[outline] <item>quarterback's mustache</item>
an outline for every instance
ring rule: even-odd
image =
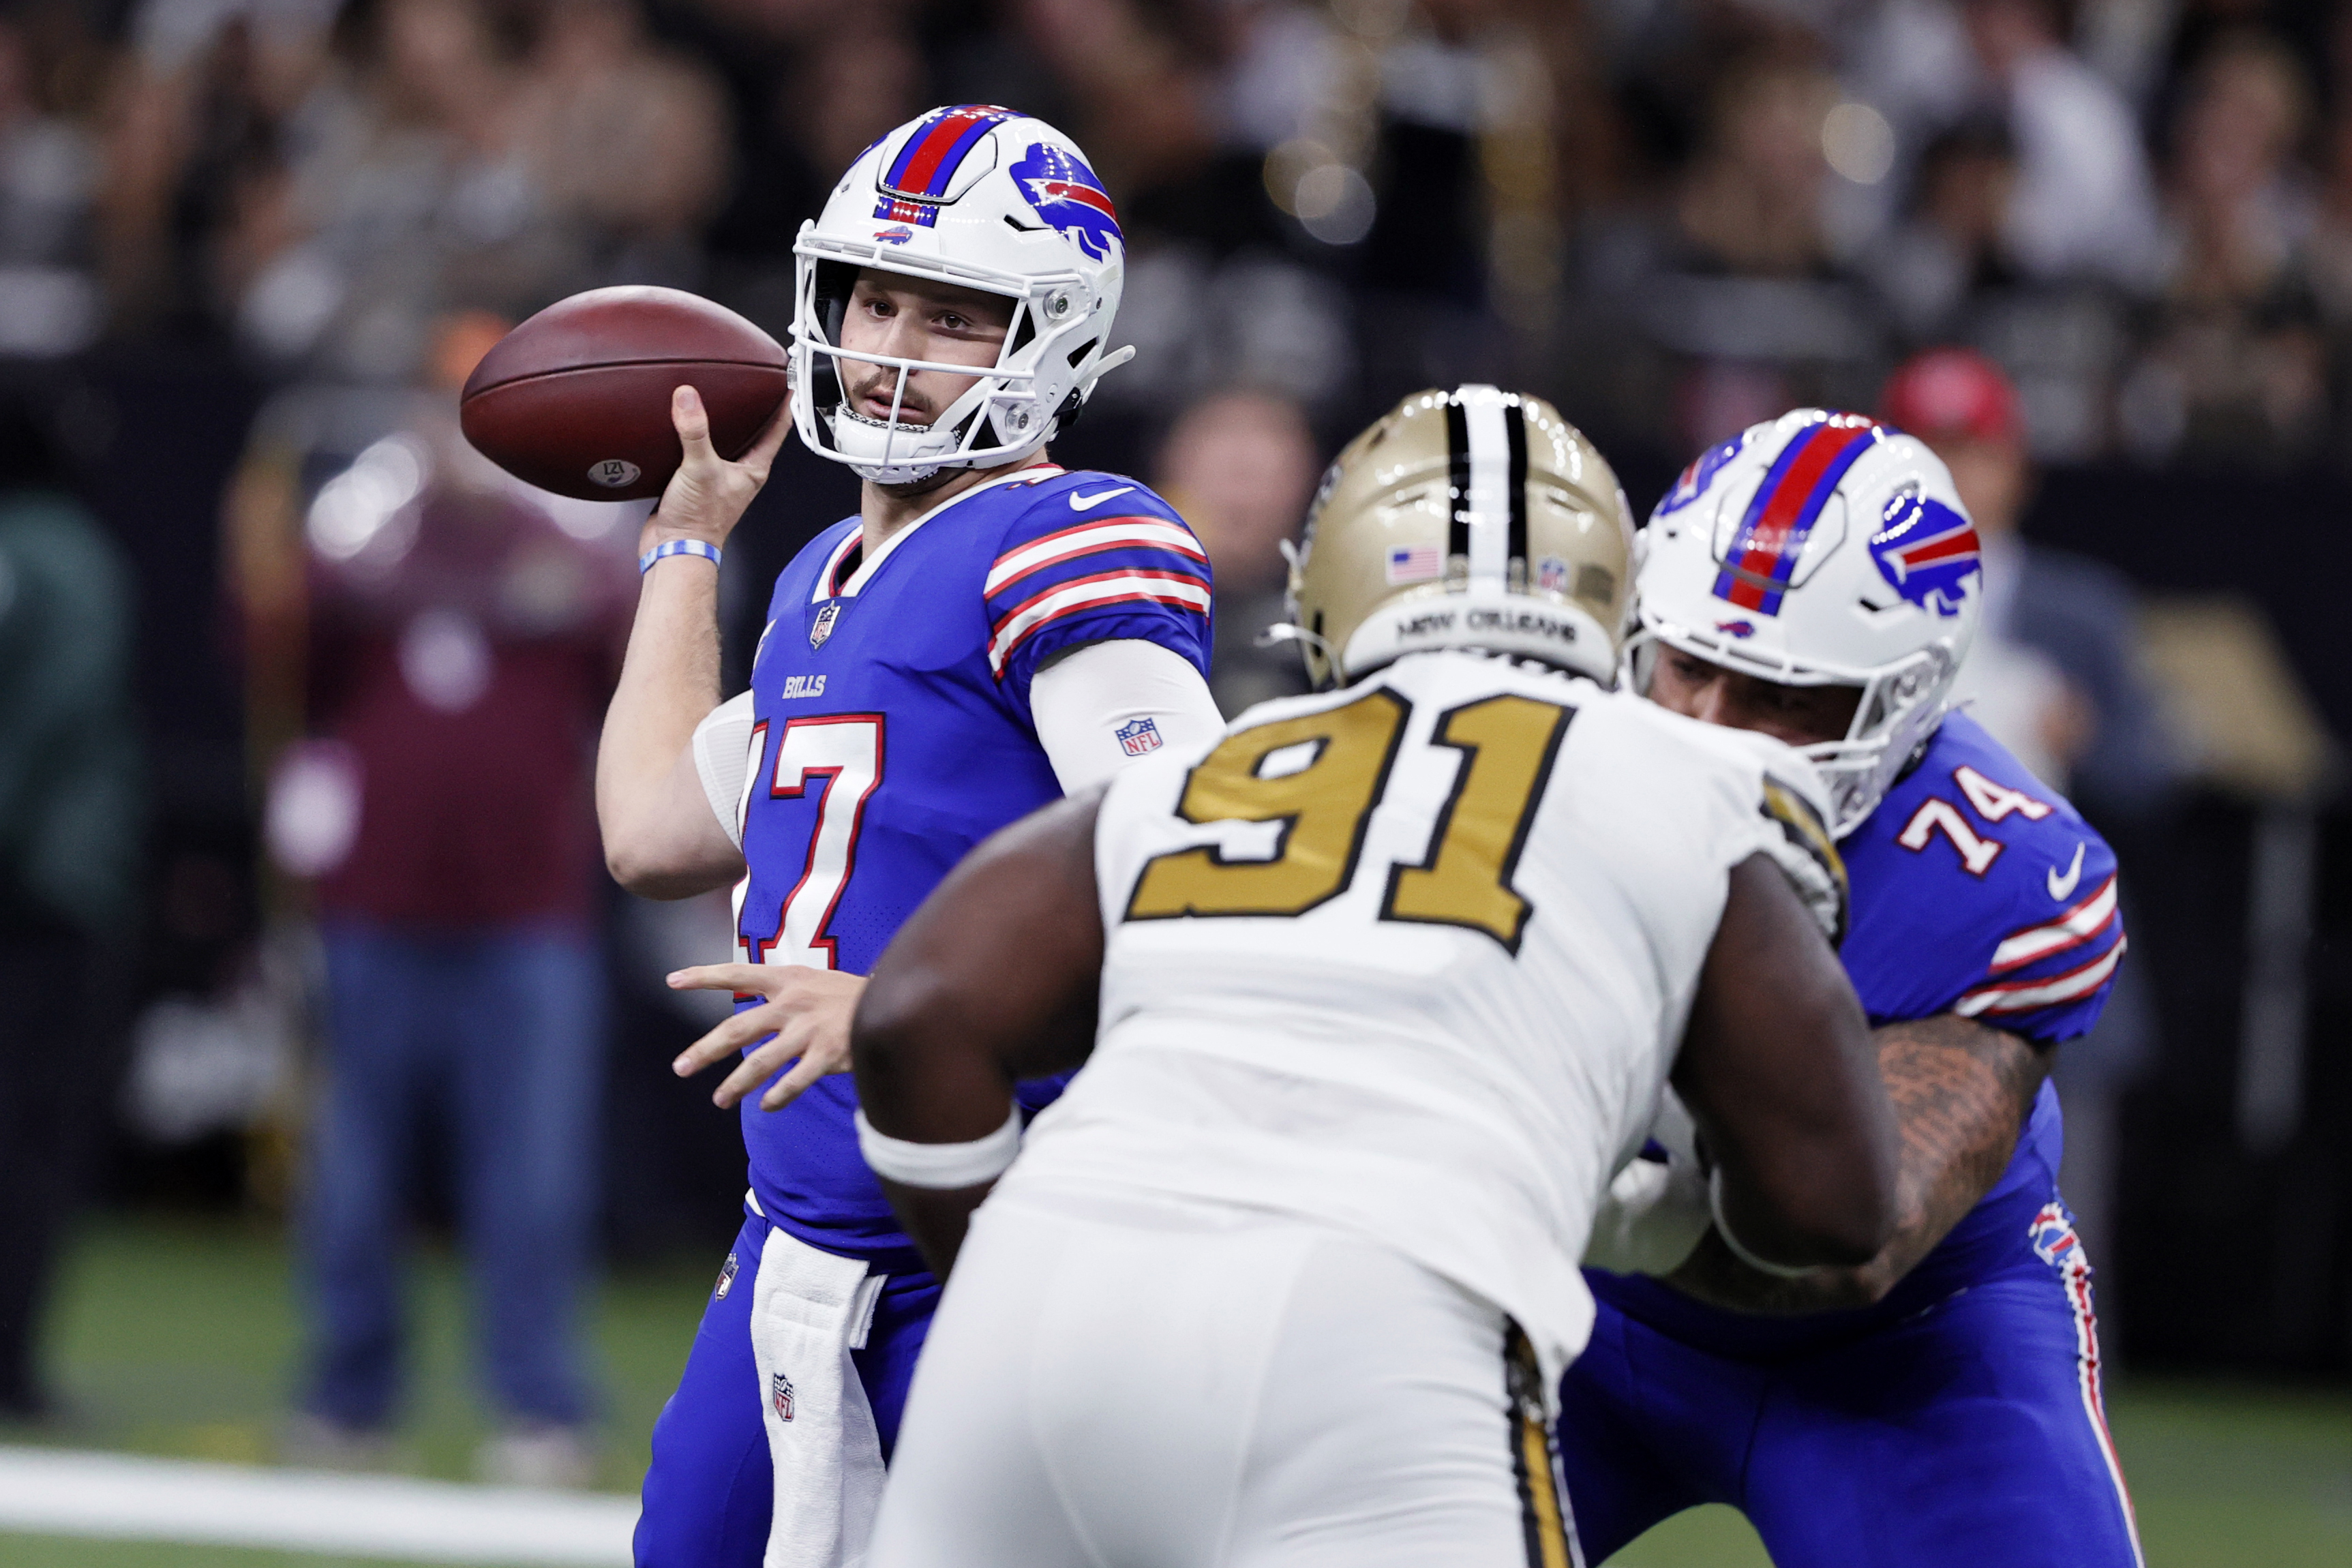
[[[871,373],[850,383],[850,400],[854,405],[863,405],[869,396],[879,400],[887,407],[891,399],[899,372],[887,367],[876,367]],[[898,397],[898,411],[902,416],[908,415],[929,416],[937,412],[929,399],[921,395],[910,384]]]

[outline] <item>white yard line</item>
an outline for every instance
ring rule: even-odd
[[[634,1499],[474,1486],[407,1478],[274,1469],[108,1454],[0,1446],[0,1531],[163,1541],[362,1555],[422,1562],[545,1565],[549,1568],[627,1568],[637,1508]]]

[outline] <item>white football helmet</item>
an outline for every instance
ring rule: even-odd
[[[917,483],[952,467],[994,468],[1036,449],[1072,420],[1099,376],[1134,353],[1106,350],[1123,281],[1124,241],[1112,204],[1074,142],[1051,126],[1007,109],[982,105],[939,108],[890,132],[861,154],[841,179],[817,220],[803,224],[795,241],[796,300],[790,337],[796,429],[806,447],[880,484]],[[866,353],[854,358],[898,371],[891,417],[877,422],[848,407],[839,368],[840,333],[852,286],[860,268],[873,268],[1003,294],[1013,301],[1013,321],[994,367],[927,426],[898,417],[908,374],[924,369],[971,374],[973,367]]]
[[[1685,470],[1643,529],[1636,580],[1638,629],[1628,646],[1631,683],[1646,692],[1658,641],[1739,673],[1783,685],[1858,685],[1864,692],[1845,739],[1802,748],[1832,792],[1834,833],[1843,837],[1861,823],[1940,723],[1982,610],[1979,540],[1943,462],[1917,439],[1861,416],[1802,408],[1709,449]]]

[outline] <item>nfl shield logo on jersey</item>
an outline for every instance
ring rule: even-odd
[[[1127,756],[1139,756],[1158,749],[1164,743],[1152,718],[1144,716],[1115,730],[1115,734]]]
[[[724,1300],[728,1295],[739,1270],[738,1256],[731,1252],[727,1258],[719,1275],[713,1292],[713,1300]]]
[[[826,604],[820,608],[810,628],[809,639],[812,649],[821,648],[828,637],[838,617],[840,606],[837,601]]]
[[[785,1422],[791,1422],[794,1416],[794,1389],[788,1377],[782,1371],[772,1375],[772,1400],[779,1417]]]

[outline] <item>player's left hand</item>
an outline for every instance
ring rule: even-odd
[[[866,982],[862,975],[796,966],[722,964],[686,968],[667,976],[672,989],[711,989],[766,997],[761,1005],[737,1012],[675,1058],[672,1069],[680,1077],[690,1077],[772,1034],[738,1065],[713,1093],[714,1104],[732,1108],[795,1057],[800,1059],[760,1097],[760,1109],[772,1112],[787,1105],[824,1075],[850,1069],[849,1033],[852,1016]]]

